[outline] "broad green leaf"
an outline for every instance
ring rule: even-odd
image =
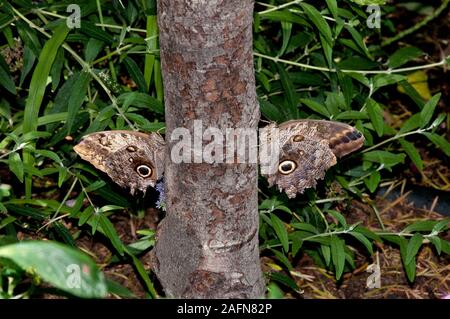
[[[409,264],[416,256],[423,242],[423,236],[420,234],[416,233],[409,241],[406,250],[405,265]]]
[[[272,225],[274,229],[276,234],[282,245],[285,252],[289,252],[289,247],[288,234],[283,222],[274,214],[270,214],[271,222],[272,220]]]
[[[380,175],[379,171],[374,171],[370,176],[364,179],[364,182],[365,184],[368,188],[371,193],[372,193],[377,189],[379,184],[381,180],[381,173]]]
[[[441,150],[448,156],[450,157],[450,143],[443,137],[434,133],[430,133],[424,132],[426,133],[422,133]]]
[[[97,213],[97,216],[99,216],[99,224],[102,228],[103,232],[108,238],[111,242],[114,247],[122,257],[124,254],[124,246],[117,233],[114,227],[114,226],[109,220],[103,213]]]
[[[334,235],[333,235],[331,236],[330,237],[330,243],[331,253],[333,264],[335,268],[336,274],[336,278],[338,281],[341,277],[343,273],[345,264],[345,248],[344,250],[345,245],[343,240]]]
[[[399,139],[400,144],[401,144],[403,149],[417,168],[421,171],[423,170],[423,162],[421,158],[420,154],[413,144],[409,142],[402,138],[403,139]]]
[[[421,124],[420,127],[423,128],[429,123],[434,113],[436,107],[441,97],[441,93],[437,93],[439,94],[434,95],[425,105],[420,113],[421,120]]]
[[[281,23],[283,39],[282,46],[278,53],[278,56],[282,56],[286,50],[288,46],[289,42],[291,38],[292,27],[292,23],[284,21],[281,22]]]
[[[440,238],[437,236],[430,236],[432,237],[427,237],[434,246],[438,255],[441,255],[442,247]]]
[[[284,292],[280,289],[276,283],[273,282],[269,283],[269,284],[267,288],[268,292],[268,294],[267,298],[270,299],[282,299],[285,297]]]
[[[373,90],[374,92],[380,88],[384,86],[391,85],[400,82],[405,79],[405,76],[396,74],[377,74],[373,79]]]
[[[306,99],[300,99],[300,102],[305,105],[312,110],[328,118],[330,118],[330,114],[325,106],[313,100],[304,98]]]
[[[367,112],[363,111],[362,112],[358,111],[345,111],[340,113],[334,118],[337,120],[364,120],[369,119]]]
[[[376,131],[378,136],[381,137],[383,134],[384,124],[383,111],[379,104],[375,101],[373,99],[369,99],[367,102],[366,106],[368,114],[373,126],[374,127]]]
[[[358,232],[353,231],[353,232],[348,233],[354,237],[363,244],[371,255],[373,255],[373,249],[372,244],[365,236]]]
[[[334,210],[327,210],[326,212],[335,218],[338,222],[338,223],[344,227],[347,227],[347,224],[344,216],[338,212]]]
[[[74,295],[83,298],[102,298],[106,296],[107,292],[105,280],[103,273],[99,271],[95,263],[86,255],[80,251],[63,245],[59,243],[48,241],[30,241],[12,244],[0,247],[0,257],[6,258],[11,260],[29,273],[37,275],[55,287]]]
[[[289,259],[286,255],[279,251],[274,249],[272,249],[272,251],[278,260],[290,271],[291,271],[293,267],[289,260]]]
[[[308,17],[313,23],[315,27],[317,27],[320,33],[328,43],[328,44],[332,45],[333,44],[332,33],[330,28],[328,24],[319,11],[313,6],[309,4],[305,3],[300,3],[300,5],[305,12]]]
[[[112,44],[114,40],[113,36],[109,33],[103,30],[98,26],[97,26],[93,23],[88,21],[85,19],[82,20],[81,26],[78,30],[90,38],[94,38],[98,40],[102,41],[110,45]]]
[[[348,30],[357,46],[361,49],[364,54],[370,59],[372,59],[372,57],[367,47],[363,38],[359,32],[353,27],[349,25],[348,24],[345,28]]]
[[[259,99],[259,103],[261,112],[263,116],[270,120],[277,122],[281,122],[285,117],[278,107],[271,103],[265,100],[261,99]]]
[[[134,81],[138,87],[138,88],[141,93],[145,93],[146,91],[146,82],[143,74],[140,68],[134,60],[128,56],[123,61],[124,64],[131,77]]]
[[[4,68],[0,66],[0,85],[2,86],[12,94],[15,95],[17,94],[16,87],[14,82],[10,75]]]
[[[450,223],[450,219],[448,218],[446,218],[441,221],[440,221],[433,227],[432,231],[435,232],[440,232],[444,230],[448,229],[448,224]]]
[[[418,57],[422,55],[423,51],[415,47],[410,46],[408,47],[400,48],[389,57],[389,58],[388,64],[391,69],[397,68]]]
[[[391,167],[404,162],[405,156],[404,154],[395,154],[390,152],[384,151],[371,151],[363,154],[363,159],[372,162],[380,163],[385,165],[385,167]]]
[[[434,228],[437,223],[438,222],[430,220],[426,220],[424,221],[419,221],[409,225],[402,230],[402,233],[408,233],[422,231],[427,231],[431,232]]]
[[[64,41],[69,31],[66,24],[62,23],[56,30],[52,38],[47,41],[39,56],[39,61],[33,73],[30,85],[29,94],[26,103],[25,108],[23,128],[23,134],[37,129],[37,119],[44,94],[50,69],[54,60],[58,50]]]
[[[407,120],[405,121],[399,131],[399,134],[406,133],[411,131],[420,127],[421,117],[420,113],[417,113],[412,116]]]
[[[327,5],[334,19],[338,20],[338,10],[337,1],[335,0],[326,0]]]
[[[319,233],[317,229],[312,225],[308,223],[291,223],[291,226],[295,228],[296,229],[303,230],[309,232],[313,234],[317,234]]]
[[[329,266],[331,261],[331,250],[329,246],[327,245],[322,245],[320,246],[322,255],[324,259],[326,265]]]
[[[19,154],[16,152],[12,152],[9,156],[8,160],[9,168],[19,180],[22,184],[23,181],[24,173],[24,165],[21,159]]]
[[[145,93],[135,92],[130,92],[122,94],[118,98],[118,103],[122,105],[125,111],[127,110],[129,106],[133,106],[141,108],[148,109],[156,113],[160,114],[164,114],[164,105],[160,101],[153,97]]]
[[[69,31],[68,27],[63,22],[55,31],[53,36],[45,44],[39,56],[39,61],[33,73],[30,85],[29,92],[26,102],[25,107],[23,125],[23,133],[27,133],[36,130],[38,125],[38,116],[45,91],[48,76],[52,65],[59,48],[64,41]],[[31,166],[34,160],[32,155],[26,148],[23,153],[23,161],[26,166]],[[31,175],[25,179],[25,189],[27,198],[31,198]]]
[[[297,285],[294,280],[287,276],[281,273],[276,272],[272,272],[270,275],[271,280],[275,281],[282,284],[287,287],[292,289],[296,291],[299,289]]]
[[[297,107],[299,100],[294,87],[290,78],[289,79],[289,75],[281,64],[277,64],[277,68],[284,91],[286,99],[286,103],[288,108],[285,113],[291,117],[289,118],[297,118],[298,113],[298,109]]]
[[[82,105],[86,95],[90,79],[90,74],[87,72],[81,72],[80,76],[77,79],[73,86],[72,91],[70,95],[68,103],[67,132],[69,136],[72,132],[72,127],[79,112],[80,108]]]

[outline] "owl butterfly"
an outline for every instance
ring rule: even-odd
[[[360,148],[364,142],[364,137],[358,130],[348,125],[336,122],[317,120],[292,120],[279,125],[271,124],[262,129],[261,135],[266,137],[260,143],[272,143],[273,139],[277,139],[276,148],[278,157],[272,160],[272,168],[265,173],[262,169],[262,175],[266,177],[270,186],[276,185],[280,191],[285,191],[289,198],[293,198],[299,193],[303,193],[306,188],[315,187],[318,179],[323,179],[326,171],[337,162],[337,159]],[[260,160],[267,163],[268,157],[260,152]]]
[[[87,161],[97,168],[105,173],[115,182],[122,187],[129,188],[131,194],[133,194],[138,190],[145,194],[146,191],[149,186],[154,187],[157,181],[162,177],[164,169],[165,145],[165,141],[159,134],[155,133],[148,134],[139,132],[127,131],[105,131],[91,134],[83,137],[79,144],[74,147],[75,152],[83,159]]]

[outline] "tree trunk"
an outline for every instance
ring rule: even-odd
[[[208,127],[215,127],[224,132],[228,128],[250,128],[256,131],[259,115],[255,86],[252,47],[252,28],[253,0],[158,0],[158,16],[162,69],[165,93],[167,158],[165,170],[166,203],[167,215],[159,226],[155,251],[155,271],[167,295],[176,298],[255,298],[263,296],[265,286],[260,267],[258,241],[257,163],[251,163],[186,163],[176,164],[169,154],[178,140],[172,140],[172,132],[177,128],[184,127],[194,136],[194,120],[202,120],[203,131]]]

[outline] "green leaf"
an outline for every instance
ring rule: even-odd
[[[28,272],[40,276],[41,278],[55,287],[74,295],[83,298],[102,298],[106,296],[107,292],[106,284],[103,273],[99,271],[95,263],[86,255],[80,251],[63,245],[59,243],[47,241],[30,241],[12,244],[0,247],[0,257],[9,259]]]
[[[354,237],[363,244],[371,255],[373,255],[373,249],[372,244],[365,236],[358,232],[353,232],[355,231],[348,233]]]
[[[320,246],[322,254],[322,255],[324,259],[326,265],[329,266],[331,261],[331,250],[329,246],[327,245],[322,245]]]
[[[326,21],[318,10],[313,6],[306,3],[300,3],[300,5],[305,12],[308,17],[313,23],[314,26],[317,27],[320,33],[328,43],[328,44],[332,45],[333,44],[332,33],[330,28]]]
[[[90,79],[90,74],[87,72],[81,72],[80,76],[77,79],[72,88],[68,103],[67,129],[67,133],[69,136],[72,132],[72,127],[79,112],[79,110],[82,105],[85,98],[89,83]]]
[[[277,250],[272,249],[271,251],[273,252],[276,257],[287,269],[287,270],[291,271],[293,267],[289,260],[289,258],[281,252]]]
[[[133,263],[137,270],[140,276],[146,285],[147,288],[153,298],[157,298],[157,294],[153,284],[143,265],[141,261],[132,254],[131,253],[127,251],[127,254],[129,254],[133,261]]]
[[[450,143],[443,137],[439,135],[432,133],[426,133],[425,131],[424,135],[439,148],[448,156],[450,157]]]
[[[291,226],[295,228],[296,229],[303,230],[309,232],[313,234],[318,234],[319,232],[317,229],[317,228],[310,224],[306,223],[291,223]]]
[[[369,59],[372,59],[371,55],[367,47],[363,38],[357,30],[353,27],[349,25],[348,24],[345,28],[348,30],[356,44]]]
[[[37,119],[47,83],[47,79],[53,62],[60,47],[64,41],[69,31],[69,30],[64,22],[56,29],[52,38],[47,41],[39,56],[39,61],[33,73],[30,85],[29,94],[26,103],[25,108],[23,128],[23,134],[37,129]]]
[[[286,99],[287,107],[288,107],[285,113],[291,118],[297,118],[298,110],[297,106],[299,100],[295,91],[295,89],[290,78],[289,79],[289,75],[281,64],[277,64],[278,74],[279,72],[281,82],[283,87]]]
[[[24,172],[24,165],[21,159],[19,154],[16,152],[14,152],[9,155],[8,162],[10,170],[14,173],[21,183],[23,182]]]
[[[17,93],[15,84],[9,73],[2,67],[0,65],[0,85],[4,87],[7,90],[14,95],[18,94]]]
[[[118,103],[122,105],[125,111],[127,110],[129,106],[133,106],[141,108],[148,109],[156,113],[160,114],[164,114],[164,106],[162,102],[151,96],[145,93],[135,92],[130,92],[122,94],[118,98]]]
[[[437,236],[430,236],[432,237],[428,237],[428,238],[430,241],[435,247],[436,251],[438,255],[441,255],[442,247],[440,238]]]
[[[405,121],[399,131],[399,134],[406,133],[411,131],[420,127],[420,123],[421,119],[420,113],[417,113],[412,116],[407,120]]]
[[[383,111],[379,104],[375,101],[373,99],[369,99],[367,102],[366,106],[369,117],[376,131],[378,136],[380,137],[383,135],[384,125]]]
[[[430,220],[426,220],[424,221],[419,221],[405,227],[402,231],[402,233],[409,233],[421,231],[432,231],[437,223],[438,222]]]
[[[373,79],[373,92],[384,86],[391,85],[400,82],[405,79],[405,76],[396,74],[377,74]]]
[[[290,288],[296,291],[299,289],[297,285],[293,279],[281,273],[275,272],[274,272],[270,274],[271,281],[272,280],[278,282],[289,288]]]
[[[402,138],[403,139],[399,139],[400,144],[401,144],[403,149],[417,168],[421,171],[423,170],[423,162],[420,155],[418,151],[413,144],[409,142]]]
[[[337,1],[335,0],[326,0],[327,4],[328,7],[334,19],[338,20],[338,10]]]
[[[337,236],[333,235],[330,238],[330,243],[331,253],[333,264],[335,268],[336,274],[336,278],[338,281],[341,277],[343,273],[345,264],[345,246],[344,241],[340,239]]]
[[[273,228],[274,228],[276,234],[282,245],[285,252],[289,252],[289,247],[288,234],[283,222],[274,214],[270,214],[271,219]]]
[[[395,154],[390,152],[384,151],[380,151],[376,150],[378,151],[371,151],[363,154],[363,159],[372,162],[381,163],[379,164],[384,164],[385,167],[391,167],[404,162],[405,156],[404,154]]]
[[[423,237],[421,234],[417,233],[409,240],[406,250],[405,265],[409,264],[414,259],[423,243]]]
[[[87,19],[83,19],[81,24],[81,28],[77,29],[84,34],[90,38],[94,38],[98,40],[102,41],[110,45],[114,42],[114,37],[110,35],[110,34],[94,24],[94,23],[87,21]]]
[[[445,218],[434,225],[432,232],[434,232],[438,233],[443,231],[444,230],[448,229],[448,224],[450,223],[450,219],[449,218]]]
[[[330,118],[330,114],[325,106],[313,100],[304,98],[306,99],[300,99],[300,102],[305,105],[312,110],[328,118]]]
[[[124,64],[131,77],[137,85],[140,92],[145,93],[146,91],[146,82],[141,70],[137,64],[132,58],[128,57],[126,57],[123,61]]]
[[[62,23],[55,31],[52,37],[45,44],[39,56],[39,61],[33,73],[31,81],[28,95],[25,106],[23,124],[23,132],[24,134],[37,129],[39,112],[45,91],[50,70],[59,48],[64,41],[69,31],[69,30],[65,23]],[[30,152],[26,149],[23,150],[23,159],[25,166],[32,166],[34,159]],[[25,189],[27,198],[31,198],[31,175],[25,179]]]
[[[124,246],[117,233],[114,227],[114,226],[105,215],[100,212],[101,213],[97,213],[99,217],[99,223],[104,233],[110,240],[112,244],[117,251],[122,257],[124,254]]]
[[[338,222],[340,224],[344,227],[347,227],[347,224],[344,216],[338,212],[334,210],[326,210],[326,212],[335,218]]]
[[[265,100],[261,99],[259,99],[259,103],[261,112],[263,116],[270,120],[277,122],[281,121],[286,118],[285,117],[279,109],[278,107],[271,103]]]
[[[281,22],[282,30],[283,40],[281,49],[279,51],[277,56],[282,56],[287,48],[291,37],[292,27],[292,23],[284,21]]]
[[[334,118],[337,120],[364,120],[369,119],[369,117],[367,113],[363,111],[364,112],[356,111],[343,111],[345,112],[341,112]]]
[[[398,49],[394,54],[392,54],[389,58],[388,64],[390,68],[397,68],[418,57],[422,55],[423,51],[415,47],[409,46],[411,47],[406,47]]]
[[[420,123],[421,123],[420,127],[423,128],[429,123],[432,117],[436,107],[441,97],[441,93],[437,93],[439,94],[434,95],[425,105],[420,113],[420,119],[421,117]]]
[[[371,193],[373,193],[377,188],[381,180],[381,174],[378,172],[380,171],[374,171],[370,176],[364,179],[364,182],[365,184],[368,188]]]

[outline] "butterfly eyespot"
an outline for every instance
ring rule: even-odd
[[[278,167],[278,171],[282,174],[286,175],[291,173],[295,170],[297,166],[295,162],[290,160],[286,160],[282,162],[281,162]]]
[[[152,174],[152,170],[149,166],[145,165],[139,165],[136,169],[137,173],[142,177],[144,178],[148,177]]]
[[[300,135],[296,135],[293,137],[293,141],[296,142],[300,142],[304,140],[304,136]]]

